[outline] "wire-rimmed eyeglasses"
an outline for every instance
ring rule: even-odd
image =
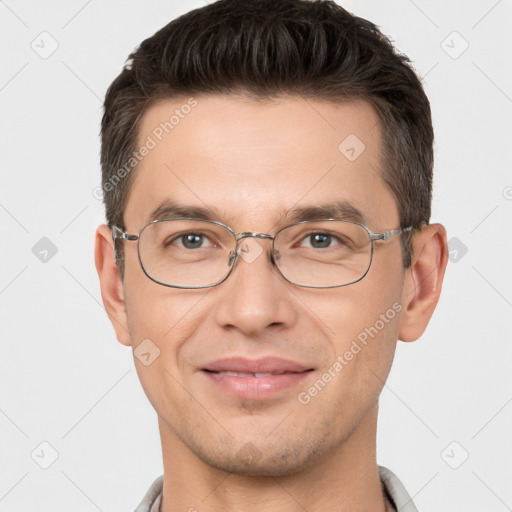
[[[247,239],[271,240],[270,260],[284,278],[289,282],[298,286],[314,288],[328,288],[350,285],[363,279],[369,271],[373,257],[374,242],[379,240],[386,241],[414,228],[392,229],[373,234],[369,228],[359,223],[334,219],[298,222],[279,229],[274,236],[256,232],[235,233],[233,229],[219,221],[190,218],[156,219],[143,227],[137,235],[126,233],[116,225],[112,227],[113,240],[137,241],[139,262],[145,274],[153,281],[164,286],[188,289],[206,288],[216,286],[225,281],[235,268],[240,257],[251,263],[258,248],[242,242]],[[252,249],[252,257],[248,257]]]

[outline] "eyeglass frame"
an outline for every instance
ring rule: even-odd
[[[271,240],[272,244],[270,254],[270,260],[272,264],[286,281],[297,286],[308,288],[326,289],[347,286],[361,281],[368,273],[373,260],[374,242],[379,240],[386,241],[394,237],[410,231],[414,231],[413,225],[406,228],[384,230],[382,233],[373,233],[368,227],[363,224],[356,222],[333,218],[300,221],[281,228],[273,235],[257,232],[247,232],[237,233],[229,226],[219,221],[189,217],[175,217],[153,220],[141,228],[137,235],[127,233],[117,226],[113,225],[111,229],[114,243],[114,259],[116,259],[116,253],[115,246],[116,240],[137,241],[137,251],[139,263],[145,275],[154,282],[163,286],[182,289],[203,289],[217,286],[226,280],[230,276],[237,264],[240,256],[239,241],[248,238],[255,238]],[[357,225],[363,228],[368,234],[371,246],[369,263],[367,268],[363,275],[356,280],[339,285],[322,286],[308,285],[303,285],[293,282],[284,275],[277,264],[274,258],[274,240],[280,232],[288,228],[298,225],[317,222],[324,222],[331,221],[343,222]],[[214,224],[227,229],[233,236],[237,245],[230,256],[228,264],[229,270],[223,278],[213,284],[201,286],[192,286],[174,285],[162,282],[149,274],[142,261],[140,254],[140,234],[149,226],[157,223],[169,221],[199,221]]]

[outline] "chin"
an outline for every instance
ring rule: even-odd
[[[220,470],[244,476],[259,477],[278,477],[298,473],[316,461],[318,453],[316,449],[309,446],[299,446],[298,442],[295,446],[271,446],[259,447],[251,442],[246,442],[237,452],[217,451],[213,452],[200,450],[195,454],[205,463]]]

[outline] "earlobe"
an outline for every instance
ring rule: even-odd
[[[97,228],[95,236],[95,263],[100,282],[101,294],[104,306],[108,316],[115,330],[118,341],[124,345],[128,346],[132,345],[129,333],[125,303],[124,289],[120,274],[114,260],[114,247],[111,230],[107,225],[103,224]]]
[[[430,224],[414,234],[412,241],[413,247],[413,254],[411,267],[407,269],[402,298],[403,310],[400,326],[399,339],[403,341],[414,341],[422,335],[428,324],[438,302],[448,259],[448,252],[446,232],[445,228],[439,224]]]

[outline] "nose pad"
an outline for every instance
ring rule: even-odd
[[[228,267],[231,267],[236,261],[240,255],[243,250],[242,246],[238,246],[236,250],[230,252],[228,259]],[[279,252],[277,250],[274,255],[271,251],[269,257],[271,262],[273,266],[276,266],[276,260],[278,260],[280,256]]]
[[[239,244],[235,250],[230,252],[228,259],[228,268],[235,264],[242,252],[244,252],[243,245]],[[275,250],[274,252],[269,251],[269,258],[273,266],[277,268],[276,261],[279,261],[280,255],[279,251]]]

